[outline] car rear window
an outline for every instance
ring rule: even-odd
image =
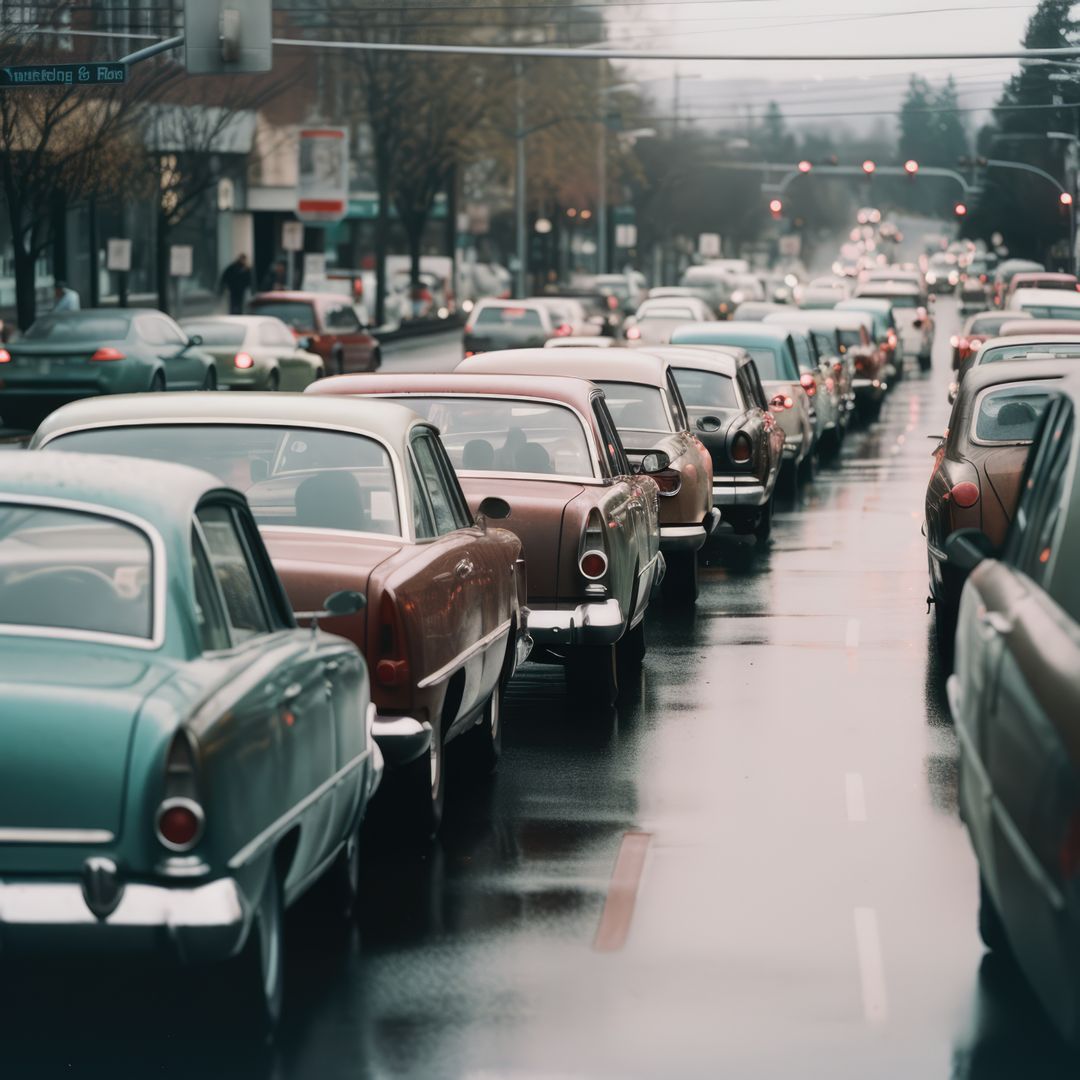
[[[106,341],[120,341],[126,339],[129,332],[130,322],[127,318],[91,313],[70,313],[44,316],[36,320],[23,335],[24,341],[74,342],[91,341],[96,343]]]
[[[263,526],[281,526],[401,535],[394,472],[389,455],[382,445],[368,436],[313,428],[245,425],[223,423],[120,427],[72,432],[50,443],[48,447],[77,452],[100,453],[177,462],[204,470],[246,494],[257,522]]]
[[[0,626],[15,626],[54,631],[145,639],[152,638],[153,616],[152,580],[153,556],[150,539],[138,528],[105,515],[0,502]]]
[[[581,421],[569,408],[547,403],[488,397],[408,397],[398,399],[437,427],[455,469],[466,471],[537,474],[583,477],[594,477],[593,460]]]
[[[1033,440],[1042,414],[1050,397],[1049,391],[1033,389],[1029,386],[1012,386],[984,391],[977,405],[975,424],[975,440],[982,443],[1006,443],[1029,442]]]
[[[723,374],[695,369],[675,368],[675,377],[681,394],[688,408],[703,409],[736,409],[740,407],[733,379]]]
[[[242,345],[248,331],[248,325],[224,322],[204,322],[204,323],[185,321],[181,326],[190,336],[199,335],[202,339],[204,344],[209,347],[222,346],[229,347]]]
[[[1014,319],[1016,312],[1004,314],[996,314],[977,317],[972,323],[968,333],[975,335],[996,335],[1005,323]]]
[[[1059,306],[1047,304],[1022,304],[1020,310],[1028,312],[1033,318],[1040,319],[1071,320],[1080,319],[1080,305]]]
[[[534,309],[522,307],[483,307],[477,314],[474,326],[513,326],[525,328],[542,328],[542,320],[539,312]]]
[[[619,432],[628,430],[662,432],[666,433],[674,430],[660,390],[653,386],[630,383],[596,381],[604,391],[606,403]]]
[[[1035,344],[1000,346],[982,350],[978,354],[978,366],[1011,360],[1039,360],[1080,359],[1080,339],[1074,344]]]
[[[920,298],[915,294],[882,294],[871,292],[863,292],[862,295],[868,298],[874,298],[887,299],[893,309],[914,309],[920,306]]]
[[[311,333],[316,330],[313,304],[302,301],[274,301],[254,301],[248,306],[251,312],[259,315],[277,317],[293,329],[302,333]]]

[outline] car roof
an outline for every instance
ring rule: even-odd
[[[44,421],[35,436],[35,441],[66,430],[105,425],[121,426],[160,422],[207,424],[235,421],[273,425],[278,423],[324,425],[373,436],[392,446],[402,446],[411,427],[421,419],[402,406],[329,399],[320,396],[280,393],[210,393],[197,391],[184,393],[116,395],[83,399],[60,408]]]
[[[550,349],[526,348],[493,351],[476,355],[462,362],[456,370],[465,373],[533,374],[578,377],[586,376],[593,381],[629,382],[660,387],[665,385],[668,364],[651,351],[643,349],[614,348],[606,349],[582,348]]]
[[[507,299],[487,297],[477,301],[473,312],[483,307],[506,308],[541,307],[545,300],[572,299],[570,297],[551,296],[553,297],[536,297],[517,299]]]
[[[1076,280],[1076,275],[1062,272],[1042,271],[1025,271],[1015,275],[1012,279],[1011,286],[1018,290],[1023,287],[1023,281],[1035,279],[1072,282]]]
[[[1039,319],[1023,318],[1031,313],[1009,312],[1010,318],[999,329],[999,336],[1011,337],[1016,335],[1043,334],[1070,334],[1080,329],[1080,316],[1076,319]],[[1024,324],[1015,326],[1015,333],[1009,326],[1015,322]],[[1019,317],[1015,321],[1012,317],[1013,313]]]
[[[869,287],[870,291],[880,297],[919,295],[921,291],[918,285],[913,281],[879,280],[865,282],[859,286],[857,299],[871,299],[875,297],[865,295],[863,290]]]
[[[317,381],[308,388],[305,396],[328,397],[362,394],[377,394],[391,396],[399,394],[444,394],[448,393],[503,397],[527,397],[547,399],[574,407],[585,414],[597,389],[593,383],[581,377],[504,374],[470,374],[462,372],[400,374],[383,373],[341,375]]]
[[[1018,288],[1013,294],[1009,306],[1019,306],[1025,303],[1036,305],[1042,304],[1055,307],[1075,307],[1080,309],[1080,293],[1071,293],[1065,290],[1061,290],[1030,288]]]
[[[201,316],[186,316],[179,321],[182,326],[188,323],[217,323],[252,326],[268,322],[282,323],[276,316],[245,314],[234,315],[216,314],[209,314]]]
[[[1075,369],[1072,361],[1048,360],[1030,361],[1020,360],[973,366],[968,372],[961,383],[959,393],[971,400],[985,389],[996,385],[1061,378],[1068,373],[1070,365]]]
[[[653,353],[667,361],[674,368],[682,367],[715,372],[731,377],[736,375],[739,367],[751,362],[750,354],[739,346],[681,345],[663,345],[650,349]]]
[[[284,301],[316,303],[321,301],[340,303],[342,299],[342,293],[294,290],[273,290],[255,294],[249,303],[257,303],[265,301]]]
[[[858,311],[863,310],[883,314],[887,314],[892,310],[892,306],[888,299],[882,298],[862,296],[858,296],[839,301],[835,308],[840,311]]]
[[[835,329],[850,330],[862,327],[868,328],[872,326],[872,314],[857,310],[832,309],[812,310],[801,309],[793,310],[790,315],[786,312],[776,313],[766,316],[766,323],[777,324],[790,321],[810,326],[815,329]]]
[[[978,355],[997,347],[1032,346],[1046,345],[1075,344],[1080,351],[1080,324],[1078,324],[1077,332],[1073,334],[1055,334],[1007,335],[991,338],[982,343],[978,351]]]
[[[688,325],[682,329],[697,335],[706,335],[704,339],[693,342],[693,344],[739,344],[738,339],[764,343],[781,343],[789,337],[790,331],[789,327],[758,321],[732,321]],[[673,344],[691,344],[691,342],[673,342]]]

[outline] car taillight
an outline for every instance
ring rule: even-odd
[[[964,509],[972,508],[980,499],[980,489],[974,482],[964,481],[953,486],[950,492],[952,500],[956,505]]]
[[[364,292],[364,288],[362,279],[354,279],[353,284],[353,292],[354,298],[358,299],[362,298]]]
[[[609,309],[613,311],[617,310],[619,305],[617,296],[612,295],[607,296],[607,305]]]
[[[836,361],[833,365],[833,370],[836,375],[842,375],[843,371],[843,366],[840,361]]]
[[[661,495],[671,496],[676,494],[681,490],[682,478],[681,473],[674,469],[666,469],[659,472],[649,474],[656,483]]]
[[[7,349],[0,348],[0,363],[10,363],[12,359],[11,355]]]
[[[959,347],[960,338],[956,335],[952,335],[950,338],[950,346],[954,349],[958,349]]]
[[[897,346],[898,340],[896,332],[894,330],[890,329],[887,334],[886,344],[888,348],[893,349]]]
[[[395,687],[405,685],[409,678],[408,662],[405,656],[405,643],[401,628],[397,607],[389,593],[384,592],[381,599],[377,640],[377,648],[379,659],[375,666],[375,674],[378,681],[386,687]]]
[[[627,340],[639,340],[641,337],[641,332],[639,328],[634,326],[627,329],[626,335]]]
[[[593,509],[589,514],[581,541],[579,559],[579,571],[588,581],[597,581],[605,575],[608,569],[607,538],[603,520],[598,510]]]
[[[102,347],[95,351],[91,357],[91,361],[120,361],[126,359],[125,354],[114,348],[110,347]]]
[[[828,376],[825,383],[827,392],[831,395],[835,392],[836,386],[835,380],[832,376]]]
[[[598,580],[606,574],[608,567],[608,559],[602,550],[586,550],[579,560],[579,569],[583,576],[592,581]]]
[[[979,274],[979,281],[984,284],[987,282],[988,278],[986,274]],[[1078,285],[1078,289],[1080,289],[1080,285]]]
[[[748,435],[744,432],[740,432],[734,437],[731,448],[731,460],[737,464],[745,464],[750,462],[752,457],[752,443]]]
[[[234,358],[234,364],[237,369],[247,370],[253,368],[254,364],[254,360],[251,355],[245,352],[239,352]]]
[[[186,852],[195,846],[203,831],[204,819],[202,808],[192,800],[184,798],[172,798],[164,801],[158,809],[156,825],[158,840],[168,849],[175,852]]]
[[[571,336],[573,332],[573,328],[570,324],[562,323],[555,329],[554,333],[556,337],[564,337]]]
[[[806,392],[809,397],[813,397],[817,391],[817,385],[813,375],[808,372],[804,372],[800,377],[800,384]]]

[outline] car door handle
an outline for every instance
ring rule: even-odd
[[[282,696],[285,703],[292,703],[302,694],[303,690],[302,684],[298,682],[293,682],[284,688]]]
[[[989,611],[981,614],[978,619],[978,623],[981,629],[988,632],[985,636],[996,634],[1002,636],[1008,635],[1013,629],[1013,622],[999,612]]]
[[[465,579],[472,575],[475,568],[473,562],[468,559],[463,559],[457,563],[454,569],[455,574],[458,578]]]
[[[337,672],[340,666],[340,661],[336,660],[326,662],[325,666],[325,670],[329,675]]]

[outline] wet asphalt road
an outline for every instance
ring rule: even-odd
[[[205,973],[166,983],[161,973],[41,962],[9,969],[0,994],[0,1076],[263,1077],[281,1080],[394,1077],[1036,1078],[1076,1077],[1016,974],[984,956],[976,931],[977,879],[973,856],[956,814],[956,749],[929,615],[921,513],[932,443],[947,421],[948,338],[960,321],[951,302],[940,303],[934,372],[898,383],[877,426],[850,436],[841,461],[782,508],[769,550],[726,536],[711,549],[697,611],[649,610],[649,652],[639,681],[608,714],[582,714],[567,700],[559,670],[528,664],[507,695],[503,762],[493,783],[478,786],[448,765],[448,809],[441,841],[424,855],[370,851],[362,911],[348,933],[313,926],[298,908],[289,923],[287,1018],[274,1046],[254,1046],[236,1031]],[[456,344],[431,338],[428,354],[447,366]]]

